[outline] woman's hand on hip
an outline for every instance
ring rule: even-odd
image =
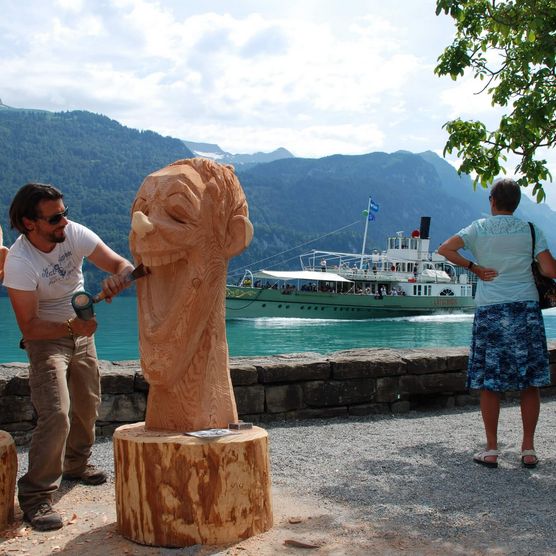
[[[498,276],[498,272],[494,269],[485,267],[478,265],[473,266],[473,271],[477,276],[478,278],[484,281],[491,281]]]

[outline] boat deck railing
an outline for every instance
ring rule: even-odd
[[[327,267],[327,271],[336,273],[350,280],[357,281],[380,282],[403,282],[414,281],[420,283],[430,283],[431,279],[424,279],[419,275],[415,275],[412,273],[387,270],[350,269],[333,267]],[[451,275],[449,283],[455,284],[459,283],[459,276]],[[321,270],[320,268],[304,267],[304,270],[311,271],[317,271]]]

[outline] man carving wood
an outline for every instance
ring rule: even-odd
[[[149,279],[137,283],[141,364],[145,376],[150,385],[145,428],[153,430],[187,431],[226,426],[237,419],[237,411],[228,368],[228,354],[225,325],[225,298],[226,276],[229,259],[243,251],[252,240],[253,230],[244,193],[232,167],[221,165],[205,159],[189,159],[178,161],[148,176],[141,186],[134,201],[130,247],[137,264],[142,263],[151,269]]]

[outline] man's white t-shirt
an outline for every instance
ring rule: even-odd
[[[37,291],[39,299],[39,319],[61,322],[76,316],[70,301],[74,293],[84,289],[84,279],[82,269],[83,259],[91,254],[101,241],[98,235],[80,224],[70,221],[65,229],[66,238],[64,242],[58,243],[51,252],[45,253],[34,247],[25,235],[20,235],[10,249],[5,263],[4,286],[10,288],[26,291]]]

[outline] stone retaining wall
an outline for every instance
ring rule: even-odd
[[[315,353],[307,353],[247,358],[231,358],[230,369],[240,418],[254,422],[267,422],[277,420],[355,416],[386,413],[403,413],[412,409],[445,408],[477,403],[477,396],[468,392],[465,387],[468,348],[437,349],[392,350],[388,349],[362,349],[336,352],[325,356]],[[121,424],[144,420],[148,388],[137,361],[110,362],[101,360],[102,399],[97,426],[98,436],[108,436]],[[35,422],[35,415],[29,392],[27,363],[0,364],[0,428],[10,433],[19,445],[29,441]],[[550,342],[549,346],[553,386],[544,389],[544,395],[556,395],[556,342]]]

